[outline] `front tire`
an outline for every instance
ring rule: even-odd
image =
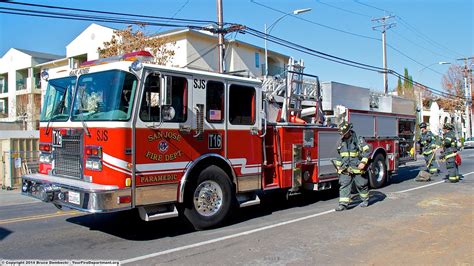
[[[232,184],[227,174],[220,168],[216,166],[209,166],[200,172],[199,176],[196,182],[188,192],[186,199],[186,205],[184,210],[184,214],[194,227],[197,230],[207,229],[215,226],[221,223],[229,214],[232,203]]]
[[[369,168],[369,182],[371,187],[374,188],[379,188],[383,186],[386,183],[387,179],[387,168],[385,160],[385,158],[382,154],[378,154],[374,159],[371,164]]]

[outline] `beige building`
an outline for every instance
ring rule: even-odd
[[[197,69],[216,72],[218,69],[218,43],[217,36],[204,31],[199,31],[188,29],[173,30],[155,35],[155,37],[165,37],[170,43],[174,43],[175,55],[169,65],[177,67]],[[226,72],[239,74],[251,77],[263,77],[265,73],[265,53],[264,48],[233,39],[227,39],[225,42],[225,68]],[[277,75],[282,73],[290,57],[273,51],[268,51],[269,76]]]

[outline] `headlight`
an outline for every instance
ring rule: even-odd
[[[40,163],[50,164],[52,161],[52,159],[51,154],[41,154],[39,158]]]
[[[88,159],[86,161],[86,169],[98,171],[101,171],[102,169],[102,162],[100,160],[96,160]]]

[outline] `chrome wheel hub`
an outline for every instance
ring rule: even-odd
[[[376,178],[377,176],[377,181],[380,182],[383,180],[385,173],[384,169],[384,165],[382,161],[378,161],[374,171],[375,173]]]
[[[207,180],[199,184],[194,193],[193,202],[194,202],[194,206],[196,210],[200,215],[205,216],[211,216],[216,214],[220,209],[222,205],[223,201],[223,195],[221,187],[215,182],[210,180]]]

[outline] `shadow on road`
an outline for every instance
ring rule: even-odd
[[[417,176],[419,171],[423,169],[423,167],[418,165],[412,165],[408,166],[405,166],[400,168],[398,174],[394,175],[390,178],[390,184],[397,184],[413,179]]]
[[[66,221],[86,227],[92,230],[100,231],[123,239],[135,241],[145,241],[187,234],[194,232],[194,228],[183,218],[175,218],[150,222],[143,221],[139,218],[138,211],[134,210],[120,212],[107,214],[96,214],[86,215],[69,218]],[[319,202],[328,201],[338,197],[338,191],[337,187],[330,190],[318,192],[309,192],[286,199],[286,194],[281,192],[274,192],[261,195],[262,204],[241,209],[235,208],[226,222],[221,227],[238,224],[250,220],[266,216],[276,212],[292,208],[304,207]],[[386,196],[382,193],[377,191],[370,191],[370,204],[372,205],[383,200]]]
[[[6,238],[6,237],[12,233],[13,232],[9,230],[2,227],[0,227],[0,241],[1,241]]]

